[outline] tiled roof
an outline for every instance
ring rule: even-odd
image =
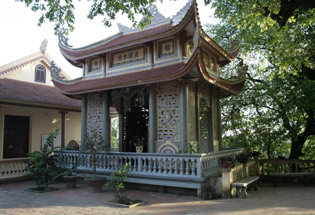
[[[138,85],[143,84],[154,83],[168,80],[177,78],[177,76],[182,76],[182,70],[185,65],[184,63],[179,63],[171,65],[157,68],[144,71],[120,75],[109,77],[94,79],[84,80],[71,84],[64,84],[54,81],[53,81],[56,87],[63,91],[64,94],[70,95],[89,92],[119,88]]]
[[[45,62],[49,67],[50,65],[50,61],[51,63],[52,59],[47,53],[43,54],[41,52],[37,52],[32,54],[16,60],[7,64],[0,66],[0,77],[5,77],[6,74],[13,72],[25,66],[35,62],[41,61]],[[61,69],[62,75],[62,76],[66,78],[66,80],[69,80],[70,79],[68,75],[62,70]]]
[[[10,79],[0,78],[0,102],[4,102],[24,104],[29,104],[38,106],[49,107],[58,109],[81,110],[81,100],[72,99],[62,94],[59,90],[54,87],[49,86],[40,84],[32,83]]]
[[[73,58],[78,58],[81,56],[85,56],[90,54],[96,52],[120,45],[125,44],[139,40],[142,40],[148,37],[148,38],[153,36],[154,35],[158,35],[166,32],[171,30],[174,26],[173,27],[170,23],[164,25],[153,28],[147,29],[133,33],[127,34],[122,34],[108,42],[106,40],[102,42],[102,41],[95,44],[92,44],[89,46],[78,49],[70,49],[72,50],[67,49],[62,46],[60,46],[61,51],[66,55]]]

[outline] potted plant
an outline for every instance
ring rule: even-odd
[[[69,168],[65,171],[60,174],[58,174],[55,178],[55,179],[61,177],[61,175],[66,183],[66,188],[75,188],[76,186],[78,176],[74,173],[77,167],[78,163],[78,161],[77,161],[71,165],[71,168]]]
[[[253,151],[252,153],[251,151],[251,157],[252,157],[256,160],[259,158],[260,154],[261,153],[257,151]]]
[[[237,162],[244,164],[248,162],[249,158],[249,157],[246,153],[242,153],[236,156],[236,158]]]
[[[84,179],[87,184],[91,186],[91,190],[96,191],[101,191],[102,189],[102,185],[106,182],[106,178],[102,177],[97,177],[96,174],[97,158],[97,154],[106,150],[105,143],[105,142],[100,134],[99,134],[92,130],[92,134],[87,136],[83,143],[81,145],[80,153],[89,153],[90,155],[90,159],[89,161],[93,169],[93,176],[91,177],[85,177]]]
[[[28,154],[31,158],[30,159],[27,163],[26,169],[29,173],[27,175],[32,177],[35,181],[37,186],[36,188],[31,188],[27,189],[30,191],[37,192],[48,192],[54,190],[56,190],[56,188],[49,188],[48,185],[56,171],[55,163],[56,161],[54,154],[55,150],[56,152],[57,147],[52,147],[53,143],[53,141],[56,137],[58,135],[59,131],[57,128],[56,130],[50,133],[47,138],[46,142],[43,147],[41,151],[38,151],[32,152]]]
[[[233,168],[234,166],[234,158],[232,157],[223,157],[219,159],[219,162],[223,168]]]
[[[145,139],[142,137],[140,137],[136,136],[135,138],[134,136],[133,143],[136,148],[136,152],[138,153],[142,153],[143,151],[143,146],[145,142]]]
[[[125,189],[125,185],[124,181],[127,177],[127,175],[129,171],[129,165],[127,162],[122,168],[122,169],[112,173],[108,181],[108,182],[103,186],[109,188],[113,188],[115,192],[114,196],[116,197],[112,200],[111,200],[106,203],[116,206],[120,206],[129,208],[137,206],[145,203],[145,201],[137,200],[129,196],[121,194]]]

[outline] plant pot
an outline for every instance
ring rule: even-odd
[[[231,162],[227,161],[226,162],[222,162],[222,164],[221,164],[223,168],[233,168],[234,165],[232,161]]]
[[[138,153],[142,153],[143,151],[143,145],[139,146],[136,146],[136,152]]]
[[[97,192],[101,192],[102,190],[103,185],[106,183],[107,179],[105,178],[84,178],[84,180],[88,185],[89,186],[90,186],[91,191]]]
[[[64,180],[66,183],[66,188],[75,188],[76,186],[77,178],[79,177],[75,176],[63,176]]]

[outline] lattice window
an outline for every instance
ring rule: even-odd
[[[87,98],[87,133],[90,134],[94,130],[96,130],[97,133],[102,134],[102,102],[101,95],[94,93],[96,94],[89,94]]]
[[[180,118],[179,95],[179,82],[169,82],[167,83],[160,84],[156,94],[157,98],[157,121],[158,119],[157,126],[157,149],[161,149],[161,145],[167,143],[174,145],[176,145],[177,149],[173,147],[173,152],[176,153],[180,147]]]

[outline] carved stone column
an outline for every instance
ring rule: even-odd
[[[187,93],[187,84],[186,80],[183,80],[180,86],[180,138],[181,146],[180,150],[184,152],[187,146]]]

